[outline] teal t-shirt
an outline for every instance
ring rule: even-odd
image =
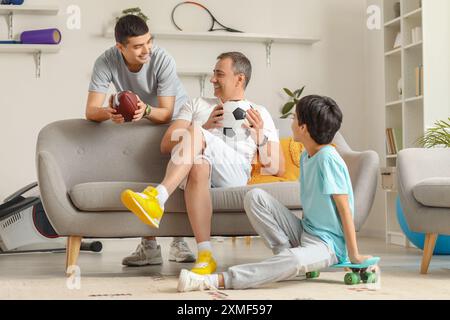
[[[348,261],[348,255],[342,226],[338,210],[332,197],[335,194],[347,194],[349,197],[349,205],[353,216],[354,212],[354,200],[352,186],[347,166],[334,147],[330,145],[324,147],[311,158],[306,151],[302,153],[300,161],[300,168],[301,200],[303,208],[303,217],[302,224],[303,228],[306,232],[319,238],[326,243],[335,253],[340,264]]]

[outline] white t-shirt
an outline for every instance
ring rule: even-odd
[[[216,98],[195,98],[184,104],[179,113],[173,120],[183,120],[198,124],[202,126],[207,122],[213,110],[221,102]],[[209,130],[212,134],[224,140],[228,144],[234,148],[237,152],[245,157],[251,162],[256,154],[257,148],[256,144],[250,135],[246,140],[238,140],[226,138],[222,130],[216,128]],[[248,101],[253,108],[259,112],[264,123],[264,133],[268,138],[268,142],[275,142],[279,143],[279,138],[277,130],[270,114],[265,107],[253,103]]]

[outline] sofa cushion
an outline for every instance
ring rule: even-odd
[[[418,202],[425,206],[435,207],[450,208],[450,178],[430,178],[422,181],[415,186],[414,185],[413,192],[414,196]]]
[[[149,184],[145,183],[123,182],[94,182],[79,184],[69,190],[69,196],[76,208],[82,211],[93,212],[127,211],[120,201],[120,193],[126,189],[138,191],[144,190]],[[213,188],[211,192],[212,196],[213,210],[216,212],[244,212],[243,201],[246,193],[251,189],[258,188],[265,190],[290,209],[301,210],[299,182],[284,182],[280,183],[263,184],[233,188]],[[183,191],[178,188],[165,204],[165,212],[182,213],[186,213]]]

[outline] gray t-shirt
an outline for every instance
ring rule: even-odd
[[[89,91],[94,92],[107,93],[111,82],[113,83],[117,91],[120,92],[129,90],[137,94],[143,102],[149,104],[154,107],[158,107],[158,96],[175,96],[174,116],[176,116],[181,108],[189,99],[185,90],[177,74],[175,60],[165,50],[155,45],[153,45],[150,61],[143,65],[140,71],[136,73],[130,72],[120,51],[114,46],[106,51],[96,60],[89,87]]]

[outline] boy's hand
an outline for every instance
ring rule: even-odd
[[[367,260],[373,257],[369,255],[364,255],[356,254],[358,255],[351,256],[349,257],[352,264],[361,264]]]
[[[144,116],[146,109],[147,106],[146,105],[139,97],[139,96],[136,95],[138,100],[138,104],[137,105],[139,109],[135,111],[135,116],[134,114],[133,119],[132,121],[135,122],[141,120]]]

